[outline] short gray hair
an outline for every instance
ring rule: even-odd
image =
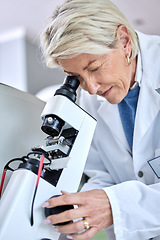
[[[46,61],[47,66],[53,68],[59,66],[57,59],[63,59],[76,56],[82,53],[95,54],[104,54],[108,52],[113,50],[116,44],[117,40],[117,30],[118,26],[122,25],[126,26],[130,35],[132,46],[132,60],[138,53],[139,47],[137,34],[126,18],[122,13],[111,1],[107,0],[65,0],[65,2],[55,10],[52,17],[50,23],[44,32],[43,31],[40,38],[42,50]]]

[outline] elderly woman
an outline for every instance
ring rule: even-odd
[[[125,17],[113,3],[108,0],[66,0],[55,12],[48,27],[41,35],[42,46],[47,65],[52,68],[61,67],[69,75],[77,75],[82,89],[81,96],[81,104],[87,111],[97,119],[97,126],[86,165],[85,172],[89,179],[80,193],[70,193],[62,192],[62,196],[46,201],[42,206],[53,207],[60,205],[73,204],[79,207],[57,215],[50,216],[45,220],[45,224],[54,224],[77,219],[81,220],[74,222],[72,221],[68,224],[55,227],[55,231],[66,234],[67,239],[85,240],[90,239],[98,232],[105,228],[109,240],[135,240],[160,239],[160,209],[159,205],[160,199],[160,95],[160,37],[145,35],[134,30]]]

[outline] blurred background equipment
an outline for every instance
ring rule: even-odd
[[[41,130],[42,121],[40,117],[42,110],[44,107],[45,103],[39,99],[32,95],[9,86],[0,83],[0,111],[1,115],[0,126],[0,179],[1,179],[4,166],[9,160],[26,155],[31,149],[31,147],[35,146],[38,144],[43,144],[44,139],[45,135]],[[5,181],[5,186],[12,173],[8,170]]]

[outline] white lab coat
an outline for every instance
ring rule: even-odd
[[[90,95],[82,90],[81,104],[87,111],[97,119],[97,126],[86,166],[85,172],[91,179],[84,185],[83,190],[87,190],[97,188],[103,188],[108,196],[112,207],[114,225],[106,229],[107,235],[109,240],[142,240],[153,239],[160,240],[160,181],[151,168],[147,161],[157,156],[160,156],[160,37],[156,36],[151,36],[140,33],[138,33],[140,44],[142,63],[142,79],[136,115],[133,142],[133,153],[131,151],[124,132],[118,109],[118,105],[112,105],[105,100],[95,95]]]

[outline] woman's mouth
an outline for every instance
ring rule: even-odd
[[[102,94],[100,95],[103,97],[104,97],[108,96],[112,88],[111,86],[109,89]]]

